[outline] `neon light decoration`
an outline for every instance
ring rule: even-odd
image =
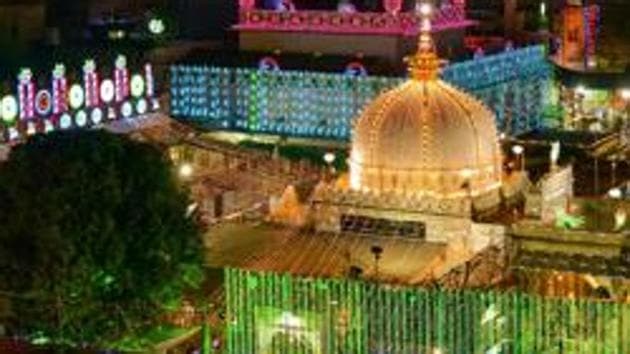
[[[121,102],[129,96],[129,72],[127,68],[127,60],[125,56],[121,55],[116,59],[114,76],[115,88],[115,94],[116,102]]]
[[[86,60],[83,67],[84,75],[84,85],[85,103],[86,107],[94,107],[99,105],[99,101],[100,87],[98,77],[96,70],[96,65],[94,60]]]
[[[155,84],[151,64],[146,64],[130,78],[125,56],[119,56],[116,61],[116,67],[113,77],[100,81],[96,63],[92,60],[87,60],[79,70],[82,78],[79,82],[69,83],[66,77],[66,67],[62,64],[56,64],[50,77],[49,86],[36,88],[34,76],[30,69],[22,69],[18,76],[16,95],[2,93],[0,103],[0,143],[16,143],[34,134],[51,132],[56,129],[64,130],[79,127],[97,126],[108,120],[114,120],[121,116],[132,119],[136,116],[154,112],[159,108],[159,103],[155,97]]]
[[[367,70],[363,64],[359,62],[350,62],[346,67],[345,74],[353,76],[366,76],[367,74]]]
[[[387,12],[394,15],[398,14],[400,12],[402,5],[402,0],[383,0],[383,7],[385,10]]]
[[[53,114],[57,115],[68,110],[67,96],[68,96],[67,80],[65,76],[66,72],[64,64],[56,64],[53,73],[52,81],[53,83]]]
[[[60,118],[60,122],[59,122],[61,130],[62,129],[68,129],[72,127],[72,118],[69,113],[63,113]]]
[[[155,92],[155,83],[153,75],[152,65],[148,62],[145,66],[144,71],[146,87],[146,96],[149,97],[153,97]]]
[[[106,103],[110,103],[114,100],[115,96],[115,86],[113,81],[108,79],[106,79],[101,82],[100,93],[101,100]]]
[[[84,90],[82,86],[78,84],[75,84],[71,86],[69,93],[69,101],[70,107],[74,109],[78,109],[82,107],[85,101],[85,94]]]
[[[307,136],[323,138],[348,139],[353,121],[363,107],[379,93],[401,83],[401,78],[350,75],[294,71],[272,71],[240,68],[240,69],[178,65],[171,67],[171,114],[175,117],[212,128],[276,134],[292,136]],[[551,71],[542,46],[535,46],[483,57],[479,59],[451,65],[442,72],[443,79],[474,94],[496,112],[498,128],[507,133],[516,134],[542,126],[544,108],[549,97]]]
[[[584,7],[584,27],[585,53],[584,57],[585,63],[585,67],[592,67],[596,66],[596,58],[597,38],[599,30],[599,25],[600,11],[598,5],[592,5]]]
[[[234,27],[239,30],[254,31],[284,31],[307,32],[356,33],[369,34],[416,35],[419,23],[416,14],[407,12],[400,12],[401,0],[383,0],[387,12],[380,13],[376,12],[367,12],[345,11],[345,7],[335,11],[322,11],[302,10],[284,11],[255,9],[248,3],[241,3],[239,24]],[[437,9],[432,22],[435,31],[439,31],[452,28],[461,28],[469,26],[475,22],[466,19],[465,6],[465,1],[453,1],[451,5],[441,7]]]
[[[87,120],[87,113],[83,110],[78,110],[80,111],[76,112],[75,119],[75,124],[79,127],[85,127],[88,121]]]
[[[35,98],[35,110],[39,116],[44,116],[48,115],[51,111],[52,107],[52,97],[49,91],[45,90],[40,90],[37,94]]]
[[[139,98],[144,94],[145,88],[145,84],[144,79],[142,75],[133,75],[131,79],[131,91],[130,89],[131,95],[135,98]]]
[[[267,56],[268,57],[264,57],[259,61],[258,68],[261,70],[279,70],[280,68],[278,61],[275,58]]]
[[[269,272],[262,273],[235,269],[225,269],[227,335],[227,353],[278,353],[291,354],[314,353],[350,353],[357,354],[380,353],[483,353],[488,354],[511,353],[630,353],[630,338],[625,334],[630,333],[630,303],[573,298],[551,298],[519,292],[503,292],[488,290],[445,290],[438,288],[408,287],[345,279],[304,278]]]
[[[93,124],[97,125],[101,123],[103,119],[103,113],[102,109],[97,107],[92,110],[90,117]],[[143,111],[141,114],[144,113]]]
[[[0,102],[0,117],[4,122],[8,124],[12,124],[18,116],[19,110],[18,103],[14,96],[4,96]]]
[[[35,86],[32,80],[32,73],[30,69],[22,69],[18,77],[18,90],[20,113],[20,120],[29,119],[34,117]]]

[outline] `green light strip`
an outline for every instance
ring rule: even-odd
[[[228,313],[228,349],[230,353],[284,353],[288,354],[367,353],[378,351],[393,353],[608,353],[617,354],[630,353],[630,305],[626,304],[576,299],[552,299],[520,293],[503,293],[488,291],[461,290],[453,291],[395,287],[350,280],[328,279],[308,279],[270,273],[259,273],[235,269],[226,269],[226,285]]]

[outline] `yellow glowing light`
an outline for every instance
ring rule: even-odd
[[[325,154],[324,154],[323,158],[324,160],[327,164],[331,164],[335,161],[336,157],[334,153],[329,152]]]
[[[620,94],[623,99],[627,101],[630,101],[630,89],[626,88],[627,89],[622,89]]]
[[[512,151],[515,155],[519,155],[523,154],[524,150],[524,147],[520,145],[515,145],[512,147]]]
[[[612,188],[614,189],[609,190],[608,195],[609,197],[614,199],[618,199],[622,198],[623,194],[621,189],[617,188]]]
[[[586,88],[582,85],[578,85],[575,89],[576,93],[580,94],[581,95],[585,95],[586,93]]]
[[[179,169],[179,175],[184,178],[187,178],[193,175],[193,169],[191,165],[187,163],[183,164],[182,164]]]
[[[431,5],[427,3],[422,3],[419,8],[419,11],[421,15],[426,16],[430,15],[432,10]]]

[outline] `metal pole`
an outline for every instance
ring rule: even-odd
[[[597,195],[599,194],[599,165],[597,156],[595,156],[594,159],[594,174],[595,172],[594,179],[594,194]]]

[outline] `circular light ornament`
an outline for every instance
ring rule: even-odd
[[[95,108],[91,113],[91,119],[92,123],[97,124],[101,123],[103,119],[103,111],[99,108]]]
[[[145,83],[144,78],[140,75],[137,74],[132,76],[131,81],[131,92],[132,96],[138,98],[142,96],[144,92],[145,88]]]
[[[146,100],[145,99],[141,99],[137,102],[136,107],[136,111],[140,114],[145,114],[147,111],[148,105]]]
[[[125,101],[127,102],[124,102],[121,108],[121,112],[123,117],[125,118],[129,118],[133,113],[133,108],[132,104],[128,101]]]
[[[165,24],[163,20],[159,18],[153,18],[149,20],[148,24],[148,28],[151,33],[155,35],[159,35],[164,33],[165,29]]]
[[[73,109],[77,109],[81,107],[83,105],[85,98],[85,94],[83,89],[80,85],[76,84],[75,84],[70,88],[69,95],[69,101],[70,105]]]
[[[45,116],[49,114],[52,108],[52,96],[50,92],[46,90],[41,90],[36,94],[35,101],[35,109],[37,113],[41,116]]]
[[[85,127],[87,123],[87,114],[85,111],[81,110],[77,112],[75,116],[75,122],[78,127]]]
[[[14,96],[8,95],[4,96],[0,102],[0,117],[4,122],[8,123],[12,123],[17,118],[18,112],[18,101]]]
[[[65,113],[60,117],[59,124],[60,128],[66,130],[64,129],[69,129],[72,125],[72,119],[70,115],[71,114]]]
[[[109,103],[113,101],[115,94],[115,86],[112,80],[108,79],[104,79],[106,80],[103,80],[100,86],[100,92],[101,100],[106,103]]]

